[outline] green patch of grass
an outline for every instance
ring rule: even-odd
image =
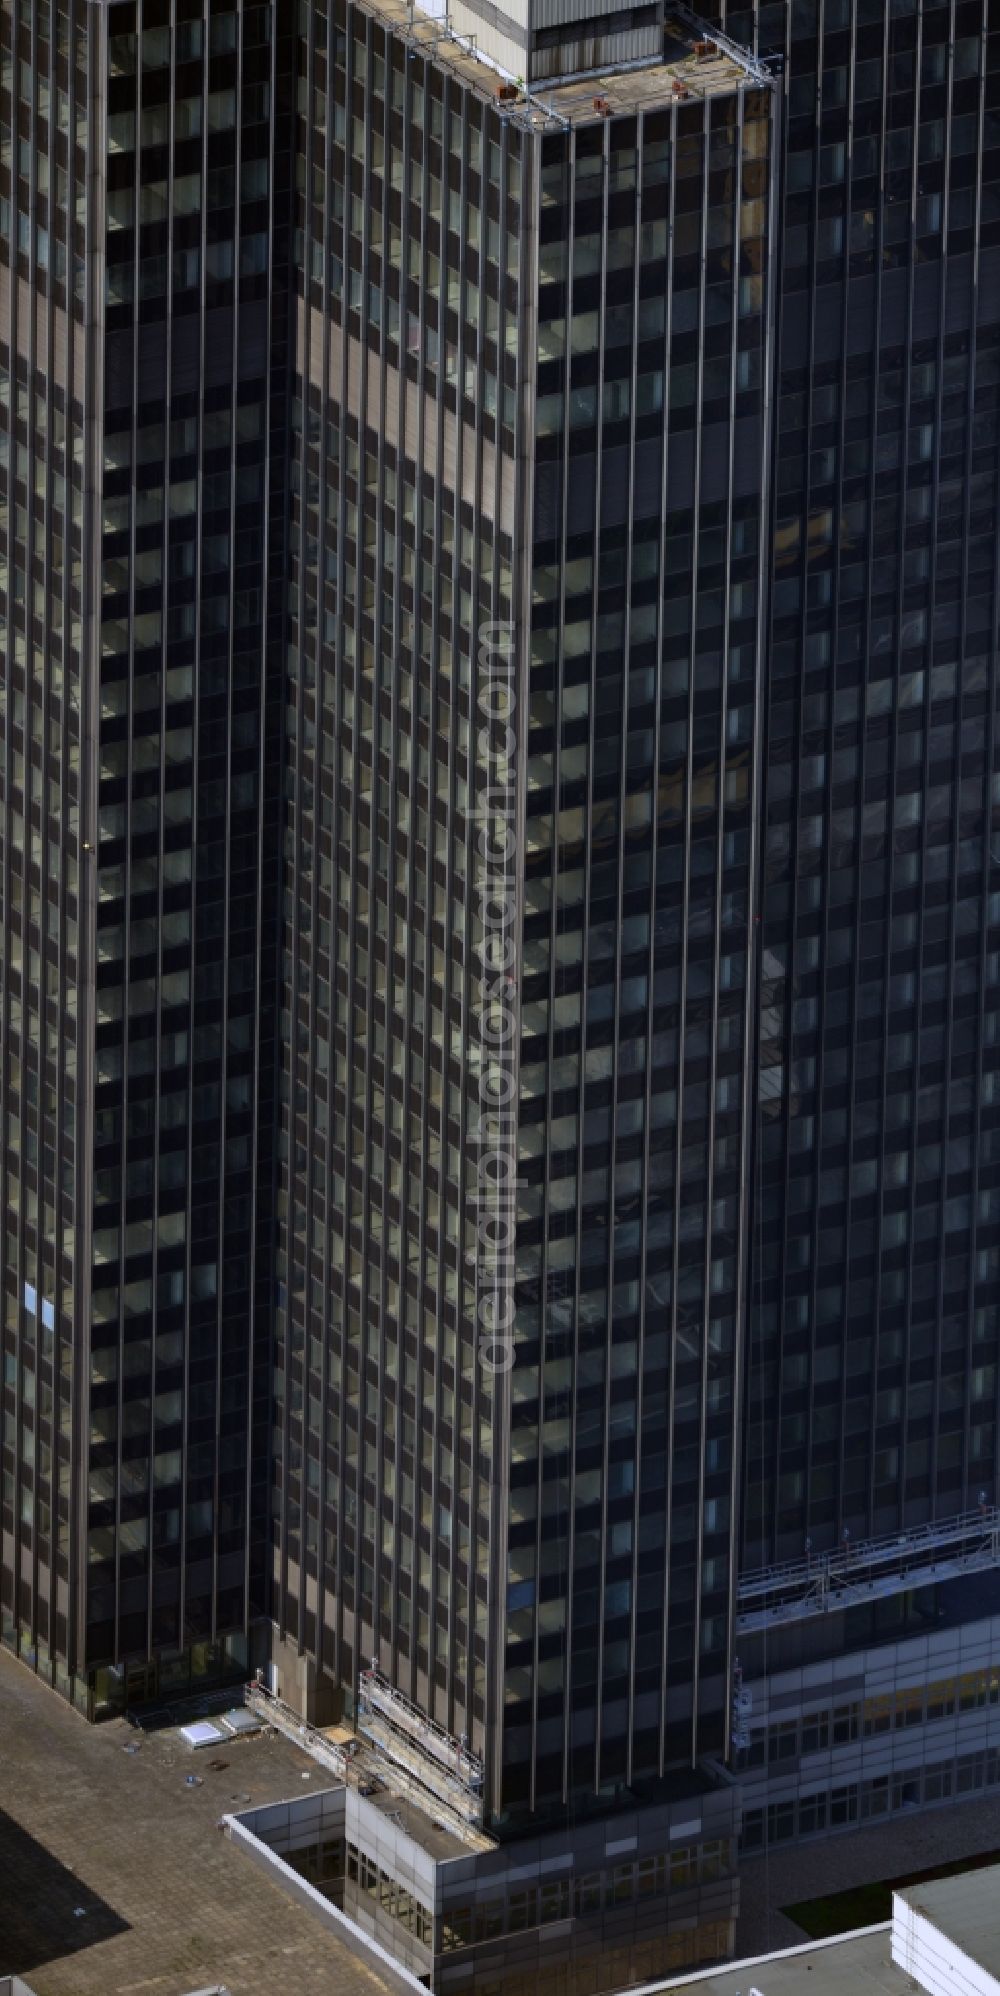
[[[892,1892],[896,1890],[1000,1863],[1000,1849],[956,1860],[886,1881],[874,1881],[834,1894],[796,1903],[782,1909],[810,1938],[821,1939],[890,1920],[892,1916]]]

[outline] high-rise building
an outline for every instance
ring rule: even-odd
[[[753,1262],[737,1642],[744,1683],[736,1764],[744,1767],[744,1851],[997,1785],[995,1722],[997,1609],[996,1564],[998,1329],[997,1017],[1000,1004],[997,670],[997,430],[1000,377],[1000,31],[989,7],[869,0],[727,11],[729,33],[787,53],[764,816]],[[789,1561],[784,1587],[763,1565]]]
[[[483,1758],[487,1825],[501,1835],[538,1835],[644,1802],[643,1862],[666,1863],[672,1825],[707,1822],[711,1854],[684,1873],[689,1959],[726,1948],[735,1857],[734,1793],[695,1771],[706,1753],[725,1754],[746,1241],[749,903],[762,719],[767,436],[776,88],[762,65],[673,21],[659,62],[616,76],[519,89],[428,19],[312,8],[300,82],[295,266],[300,294],[290,540],[286,990],[278,1204],[286,1218],[277,1335],[275,1605],[282,1682],[301,1650],[328,1686],[352,1687],[370,1658],[416,1708]]]
[[[998,1243],[991,1076],[998,1002],[995,691],[997,648],[995,439],[1000,335],[1000,40],[981,6],[846,5],[790,9],[770,642],[761,986],[762,1039],[756,1288],[744,1534],[749,1554],[797,1557],[805,1546],[925,1524],[995,1494]],[[785,11],[763,8],[757,30],[784,46]]]
[[[494,1808],[529,1817],[724,1745],[741,1307],[750,873],[760,712],[771,107],[774,91],[752,63],[713,52],[610,79],[597,109],[590,82],[497,107],[494,75],[426,24],[404,39],[371,11],[345,16],[346,49],[330,86],[314,13],[300,137],[311,187],[341,91],[372,153],[323,170],[330,208],[301,203],[302,387],[291,517],[287,1013],[279,1197],[287,1216],[289,1292],[278,1314],[281,1628],[348,1685],[371,1650],[427,1712],[487,1752]],[[513,1371],[482,1345],[475,1201],[492,1143],[512,1166],[516,1236],[506,1267]],[[494,908],[501,881],[511,901],[503,963]],[[516,1093],[506,1116],[486,1113],[508,1075]]]
[[[211,6],[200,0],[5,0],[0,12],[0,566],[4,701],[0,800],[4,1368],[3,1637],[92,1715],[267,1666],[282,1694],[316,1719],[383,1706],[383,1746],[423,1722],[474,1783],[486,1833],[512,1854],[502,1912],[450,1921],[455,1987],[491,1988],[499,1933],[529,1935],[566,1988],[603,1988],[727,1951],[742,1823],[745,1849],[933,1799],[1000,1777],[961,1715],[992,1703],[998,1323],[1000,833],[993,828],[1000,278],[1000,33],[983,0],[794,0],[700,20],[685,5],[456,0],[436,17],[398,0]],[[921,1775],[895,1765],[880,1702],[920,1691]]]
[[[95,1716],[117,1700],[246,1666],[253,1505],[258,1559],[267,1516],[266,1444],[273,1289],[272,1140],[278,901],[272,863],[278,809],[285,476],[270,440],[286,436],[288,123],[271,112],[280,42],[268,7],[222,12],[158,5],[3,7],[2,297],[4,421],[3,1144],[5,1183],[5,1625]],[[248,1446],[260,1402],[259,1449]]]

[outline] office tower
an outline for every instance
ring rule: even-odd
[[[287,1216],[288,1293],[276,1319],[279,1682],[295,1682],[299,1649],[349,1694],[370,1656],[419,1710],[485,1760],[487,1826],[524,1835],[648,1800],[651,1875],[668,1860],[670,1822],[716,1821],[704,1878],[732,1872],[732,1795],[691,1772],[706,1751],[726,1752],[728,1634],[745,1245],[747,972],[761,661],[772,110],[770,74],[675,24],[662,61],[647,71],[525,96],[426,19],[313,7],[298,85],[297,328],[290,550],[286,986],[279,1207]],[[499,1045],[516,1035],[517,1105],[496,1140],[518,1175],[511,1373],[482,1350],[476,1202],[483,1099],[503,1094]],[[697,1897],[698,1858],[687,1873],[688,1960],[727,1946],[731,1888]],[[515,821],[502,881],[512,900],[511,958],[494,957],[482,890],[507,847],[503,797]],[[509,726],[518,741],[506,791],[492,751]],[[489,726],[491,679],[510,689]]]
[[[700,21],[683,7],[456,6],[440,19],[399,4],[12,6],[0,14],[0,361],[6,369],[6,690],[3,799],[5,1260],[4,1636],[93,1715],[259,1664],[309,1718],[381,1711],[387,1727],[436,1727],[515,1873],[479,1924],[467,1906],[413,1946],[456,1954],[454,1986],[489,1987],[499,1943],[566,1986],[603,1988],[725,1952],[735,1904],[736,1840],[833,1828],[866,1812],[855,1760],[878,1674],[923,1695],[927,1775],[915,1798],[882,1746],[885,1807],[935,1799],[968,1738],[961,1643],[991,1642],[995,1412],[990,774],[996,617],[997,39],[982,3],[804,2]],[[795,1672],[855,1656],[861,1694],[810,1706]],[[913,1646],[928,1618],[960,1633],[934,1679]],[[851,1548],[874,1533],[904,1544],[863,1569],[871,1601],[858,1609]],[[934,1746],[939,1680],[952,1683],[953,1735]]]
[[[79,1508],[70,1506],[73,1444],[73,1387],[80,1374],[78,1295],[89,1255],[79,1224],[91,1170],[82,1157],[90,1136],[78,1117],[78,1094],[90,1064],[80,998],[92,936],[81,908],[83,753],[82,663],[92,649],[83,598],[85,394],[87,47],[83,10],[77,22],[62,14],[35,40],[31,10],[19,30],[5,8],[0,69],[3,109],[0,136],[0,362],[3,409],[3,699],[2,900],[4,1251],[3,1633],[9,1642],[17,1628],[44,1670],[57,1656],[60,1687],[65,1690],[71,1619],[78,1607],[80,1570],[70,1571],[71,1536],[80,1529]]]
[[[4,1138],[6,1178],[5,1624],[94,1716],[157,1686],[162,1694],[247,1665],[253,1363],[266,1411],[270,1313],[275,884],[262,862],[279,736],[264,699],[266,644],[282,638],[284,601],[266,563],[272,516],[270,425],[284,437],[287,320],[274,187],[286,201],[288,157],[271,104],[278,47],[267,7],[205,14],[199,6],[4,7],[4,290],[0,307],[8,480],[5,498]],[[283,519],[281,461],[273,477]]]
[[[787,51],[787,76],[762,921],[757,1209],[737,1648],[743,1668],[744,1850],[995,1785],[996,1633],[995,1536],[997,1404],[995,1044],[997,999],[996,436],[1000,349],[1000,38],[988,8],[844,4],[759,9],[757,45]],[[760,1568],[772,1560],[797,1562],[783,1589]],[[728,10],[729,32],[749,39],[751,15]]]
[[[995,437],[1000,336],[1000,136],[996,102],[1000,45],[982,7],[838,5],[790,9],[771,625],[766,848],[762,905],[760,1237],[745,1510],[747,1551],[789,1558],[823,1544],[922,1525],[995,1496],[997,1310],[996,1182],[991,1079],[997,1008],[994,687],[997,630]],[[784,47],[784,11],[763,8],[757,32]]]

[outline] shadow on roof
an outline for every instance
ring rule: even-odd
[[[0,1876],[3,1880],[3,1905],[0,1914],[0,1976],[27,1974],[37,1966],[76,1953],[127,1931],[129,1924],[12,1817],[0,1809]]]

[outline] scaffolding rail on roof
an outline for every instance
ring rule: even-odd
[[[468,1749],[467,1743],[448,1734],[407,1697],[374,1665],[360,1673],[357,1730],[379,1752],[420,1782],[430,1796],[461,1814],[468,1823],[481,1823],[483,1811],[483,1773],[481,1760]]]
[[[393,1756],[391,1769],[386,1767],[386,1755],[375,1739],[335,1741],[319,1728],[304,1722],[295,1710],[259,1681],[246,1685],[245,1702],[251,1711],[337,1778],[365,1795],[386,1787],[397,1793],[427,1816],[440,1820],[442,1827],[476,1850],[493,1846],[480,1829],[482,1810],[477,1814],[463,1805],[462,1793],[441,1795],[430,1793],[427,1782],[401,1759]]]
[[[681,0],[668,0],[667,19],[672,14],[700,38],[711,43],[742,68],[748,79],[764,87],[773,87],[781,67],[780,60],[774,57],[758,57],[748,48],[729,37],[714,25],[706,22]]]

